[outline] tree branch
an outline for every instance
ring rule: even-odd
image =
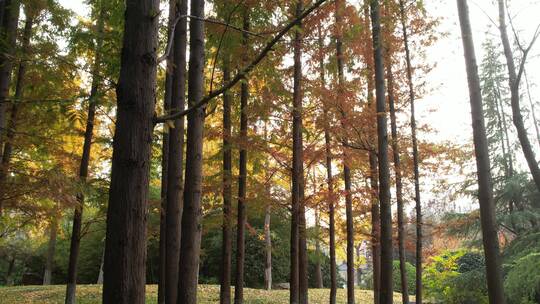
[[[164,122],[170,120],[174,120],[180,117],[184,116],[205,105],[214,98],[222,94],[231,88],[253,70],[266,56],[288,31],[298,24],[312,12],[322,5],[322,4],[328,0],[318,0],[309,8],[305,10],[302,14],[292,21],[286,26],[269,42],[266,45],[256,58],[248,65],[244,69],[237,73],[235,77],[231,81],[220,88],[211,92],[206,96],[186,110],[168,115],[161,116],[154,119],[155,124]]]

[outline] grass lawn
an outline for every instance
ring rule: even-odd
[[[65,285],[55,285],[53,286],[32,286],[0,287],[0,302],[4,304],[49,304],[64,303],[65,289]],[[252,304],[277,304],[288,303],[288,290],[283,290],[269,291],[254,289],[245,289],[245,303]],[[101,303],[101,285],[82,285],[77,287],[77,303],[82,304],[88,304]],[[215,285],[200,285],[198,290],[199,294],[199,303],[203,304],[214,303],[219,303],[219,286]],[[311,289],[309,295],[311,304],[324,304],[328,303],[329,289]],[[373,303],[373,295],[372,291],[356,290],[356,303]],[[156,303],[157,293],[157,285],[147,285],[147,303]],[[337,303],[346,303],[346,293],[344,289],[339,289],[337,296]],[[401,303],[401,295],[396,293],[394,299],[394,303]]]

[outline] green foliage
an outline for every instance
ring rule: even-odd
[[[517,260],[514,264],[506,277],[504,285],[509,304],[529,304],[540,303],[540,253],[531,253]]]
[[[425,268],[424,284],[427,296],[438,301],[450,304],[465,304],[488,303],[484,263],[483,257],[480,253],[473,251],[460,250],[458,251],[447,251],[437,256],[433,257]]]
[[[405,265],[407,276],[407,290],[409,295],[414,295],[416,292],[416,285],[415,281],[416,275],[416,270],[415,266],[407,262],[406,261]],[[401,283],[401,279],[400,264],[399,260],[393,260],[393,283],[394,291],[402,293]]]

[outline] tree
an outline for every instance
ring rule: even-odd
[[[497,228],[495,217],[495,205],[492,190],[492,181],[488,147],[482,104],[482,98],[473,41],[471,28],[469,18],[468,6],[466,0],[457,0],[458,9],[468,81],[471,107],[471,115],[472,121],[478,181],[478,195],[480,206],[480,217],[482,229],[482,235],[486,265],[486,273],[490,303],[498,303],[505,304],[505,300],[501,269]]]
[[[13,61],[9,59],[9,56],[13,56],[16,42],[17,28],[19,20],[20,2],[16,0],[7,0],[1,2],[1,15],[2,21],[0,24],[0,36],[3,41],[1,45],[2,49],[2,53],[0,56],[0,154],[3,154],[4,138],[6,131],[7,99],[9,95],[9,90],[13,65]],[[5,181],[4,173],[0,172],[0,185]],[[2,213],[2,201],[0,201],[0,216]],[[2,167],[0,170],[4,170]]]
[[[243,304],[244,271],[245,249],[245,227],[247,223],[246,209],[247,171],[247,151],[246,147],[248,123],[248,119],[247,108],[249,96],[249,91],[248,80],[246,79],[241,83],[240,104],[240,138],[241,144],[239,160],[238,194],[237,217],[237,237],[236,260],[236,269],[235,276],[236,280],[235,293],[235,304]],[[248,32],[250,28],[250,8],[246,6],[243,13],[243,30]],[[247,50],[249,43],[248,34],[244,32],[242,38],[242,44],[244,48],[243,61],[247,63]]]
[[[354,232],[353,221],[351,183],[351,171],[349,165],[347,164],[348,160],[346,150],[348,143],[343,139],[343,174],[346,209],[347,250],[347,304],[355,304],[354,291],[355,282],[354,271]],[[342,33],[343,28],[342,21],[342,15],[345,8],[345,2],[342,0],[335,1],[336,40],[336,54],[338,70],[338,97],[341,103],[340,106],[343,119],[345,115],[343,103],[344,103],[343,99],[344,73]]]
[[[405,217],[404,212],[403,191],[402,174],[400,154],[397,129],[394,88],[394,82],[392,69],[391,58],[388,58],[387,73],[388,95],[388,100],[390,115],[392,140],[391,142],[394,165],[397,208],[398,242],[399,265],[402,296],[402,300],[403,304],[409,304],[406,263],[405,250],[405,231],[404,227]]]
[[[499,16],[499,29],[500,33],[508,70],[508,79],[510,88],[512,116],[514,125],[516,128],[519,141],[524,155],[538,190],[540,191],[540,169],[536,160],[535,155],[528,137],[527,131],[524,125],[520,104],[520,85],[522,76],[524,72],[524,66],[529,52],[535,41],[540,33],[537,29],[529,46],[525,49],[520,45],[522,52],[522,58],[517,71],[514,61],[514,56],[510,44],[506,28],[504,1],[502,0],[498,0]]]
[[[97,9],[99,12],[96,27],[96,42],[92,76],[92,82],[89,100],[88,112],[84,137],[83,149],[79,169],[79,178],[82,183],[85,183],[88,176],[88,172],[96,111],[96,106],[99,98],[101,81],[100,75],[100,69],[103,43],[104,19],[105,7],[100,0]],[[70,253],[67,278],[67,283],[65,304],[74,304],[76,297],[77,271],[77,265],[80,247],[82,220],[85,196],[82,190],[77,196],[78,205],[75,207],[73,217],[73,225],[70,246]]]
[[[380,213],[381,215],[381,234],[380,238],[381,250],[381,270],[380,303],[384,304],[393,303],[392,268],[392,222],[390,196],[389,164],[388,155],[388,142],[386,109],[384,63],[382,51],[383,46],[381,36],[380,10],[378,0],[372,0],[370,5],[371,11],[372,29],[374,56],[377,120],[378,152],[379,184]]]
[[[103,291],[103,303],[108,304],[130,303],[131,304],[144,303],[145,299],[146,228],[150,157],[151,149],[150,145],[153,131],[153,125],[157,58],[156,54],[157,46],[159,0],[150,1],[136,0],[127,2],[126,9],[120,75],[117,88],[117,112],[116,127],[113,144],[113,152],[107,223],[104,267],[105,271]]]
[[[14,55],[17,32],[17,26],[19,22],[19,17],[20,3],[16,0],[7,0],[2,3],[2,23],[0,29],[0,37],[5,40],[2,44],[2,53],[0,56],[0,153],[3,157],[4,153],[4,134],[6,130],[9,131],[10,127],[6,128],[6,116],[7,99],[9,95],[9,89],[13,64],[9,57]],[[0,186],[3,190],[6,181],[8,167],[3,160],[0,164]],[[0,199],[0,215],[2,215],[3,199]],[[4,191],[0,190],[0,195]]]
[[[198,108],[188,114],[187,142],[184,196],[184,210],[182,216],[182,230],[180,253],[180,268],[178,298],[177,303],[193,304],[197,303],[198,268],[200,253],[202,178],[202,155],[205,108]],[[204,88],[204,63],[205,53],[204,22],[198,18],[204,18],[204,0],[191,0],[191,15],[195,17],[190,19],[190,53],[188,76],[188,103],[191,108],[203,98]]]
[[[417,136],[417,132],[415,112],[415,97],[414,86],[412,78],[412,67],[409,46],[409,40],[406,22],[405,0],[400,0],[399,4],[400,8],[400,18],[402,27],[404,48],[405,48],[406,67],[407,81],[409,89],[409,96],[411,111],[411,128],[413,152],[414,185],[415,189],[416,229],[416,302],[420,304],[422,303],[422,244],[423,240],[422,235],[422,208],[420,194],[419,171],[419,158]]]
[[[182,216],[183,172],[184,122],[183,116],[173,121],[174,128],[170,129],[168,135],[168,162],[167,169],[168,177],[166,210],[166,234],[165,238],[166,246],[166,253],[165,257],[166,261],[165,288],[165,303],[170,304],[175,304],[177,301],[177,291],[179,270],[181,225],[180,221]],[[180,18],[174,29],[172,41],[172,83],[171,92],[170,109],[174,111],[181,111],[184,109],[185,97],[185,79],[186,57],[187,33],[187,20],[184,18]],[[175,14],[176,18],[187,14],[187,0],[178,0],[176,3]]]

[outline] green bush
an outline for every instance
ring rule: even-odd
[[[517,260],[511,268],[506,277],[504,284],[509,304],[529,304],[540,303],[540,253],[532,253]]]
[[[407,289],[409,295],[414,295],[416,292],[416,286],[415,282],[416,278],[416,270],[415,266],[407,262],[405,264],[407,276]],[[394,259],[393,264],[393,285],[394,291],[402,293],[401,282],[400,262]]]
[[[424,285],[427,296],[435,300],[440,301],[446,304],[481,304],[488,303],[487,291],[485,273],[485,267],[483,257],[480,253],[473,251],[460,250],[458,251],[446,251],[439,255],[432,258],[425,268]]]

